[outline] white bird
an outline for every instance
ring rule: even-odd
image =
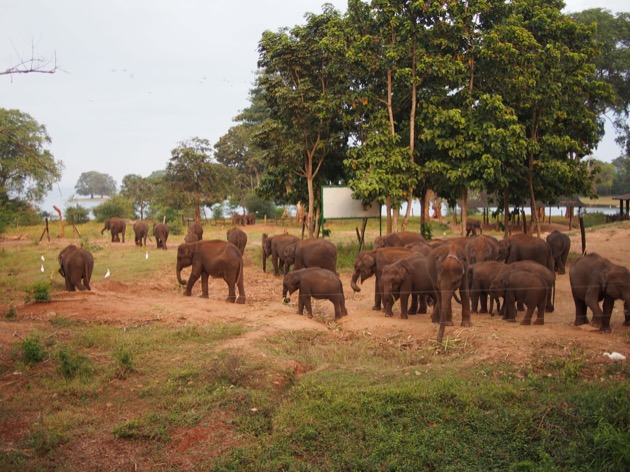
[[[614,361],[622,361],[626,359],[626,356],[617,352],[607,353],[609,352],[604,352],[603,355],[608,357],[609,358]]]
[[[149,257],[148,250],[145,255],[145,259],[148,259]]]
[[[107,278],[111,275],[110,270],[108,269],[104,277]]]
[[[42,256],[40,258],[43,263],[45,260],[44,255],[40,255]]]
[[[43,274],[45,270],[43,265],[42,263],[40,270]]]

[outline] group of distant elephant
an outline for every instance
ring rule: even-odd
[[[386,316],[393,316],[393,304],[400,299],[400,316],[405,319],[411,314],[427,312],[428,306],[432,306],[432,321],[441,325],[439,340],[444,326],[452,325],[452,298],[462,305],[462,326],[472,326],[471,313],[494,313],[494,303],[505,321],[516,321],[518,310],[526,309],[521,325],[529,325],[536,310],[535,324],[544,324],[544,315],[554,310],[556,272],[561,275],[566,273],[566,264],[570,248],[570,238],[565,234],[554,230],[546,239],[520,234],[501,239],[486,235],[426,241],[418,232],[399,232],[376,238],[373,249],[360,251],[355,258],[351,287],[356,293],[361,290],[357,283],[375,276],[374,310],[383,310]],[[282,301],[288,301],[287,296],[298,291],[298,313],[312,315],[311,298],[331,300],[336,319],[347,315],[343,285],[337,273],[337,248],[330,241],[320,238],[301,240],[296,236],[284,234],[270,236],[264,234],[262,240],[263,271],[267,271],[267,259],[271,257],[274,276],[283,275]],[[208,277],[223,278],[228,286],[228,302],[244,303],[243,255],[247,242],[247,234],[235,226],[227,231],[227,240],[203,240],[203,227],[197,222],[189,226],[185,241],[178,249],[176,270],[178,282],[186,287],[184,294],[189,296],[196,281],[201,277],[202,297],[208,297]],[[588,324],[587,307],[593,313],[591,323],[603,332],[611,332],[610,321],[615,299],[624,301],[625,326],[630,325],[630,273],[628,269],[596,254],[588,254],[579,258],[570,265],[569,278],[576,311],[575,325]],[[60,273],[65,278],[67,290],[89,290],[94,258],[88,252],[71,244],[59,253]],[[112,242],[124,241],[125,222],[117,217],[106,220],[104,229],[111,232]],[[168,225],[158,223],[152,227],[158,248],[167,249]],[[135,222],[134,229],[136,245],[146,244],[149,225],[145,222]],[[191,273],[187,281],[182,279],[181,271],[191,265]]]

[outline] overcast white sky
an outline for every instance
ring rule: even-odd
[[[60,70],[53,75],[33,74],[0,77],[0,107],[20,109],[45,125],[52,140],[51,150],[55,158],[64,162],[65,168],[59,188],[72,189],[81,173],[94,170],[111,174],[120,185],[124,175],[133,173],[145,176],[166,166],[172,149],[180,142],[196,136],[207,139],[213,144],[234,125],[233,118],[248,105],[248,94],[253,82],[258,59],[257,46],[263,31],[303,24],[305,12],[321,13],[322,0],[33,0],[3,0],[0,21],[0,70],[16,63],[19,57],[30,57],[31,44],[35,45],[37,55],[56,56]],[[587,8],[604,7],[614,12],[630,10],[625,0],[593,1],[567,1],[567,11],[580,11]],[[610,161],[621,154],[610,131],[595,153],[599,159]],[[337,9],[345,11],[348,0],[330,0]]]

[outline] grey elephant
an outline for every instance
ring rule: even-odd
[[[470,238],[469,239],[465,246],[465,253],[469,264],[472,265],[484,261],[494,261],[498,260],[499,254],[499,244],[496,238],[486,235],[482,235],[478,237]]]
[[[266,272],[266,265],[267,257],[271,256],[275,276],[280,276],[279,269],[281,266],[284,272],[284,250],[289,245],[298,242],[299,238],[295,236],[287,234],[282,234],[269,237],[267,234],[262,234],[262,259],[263,271]]]
[[[466,237],[472,236],[476,236],[477,235],[477,231],[478,229],[481,235],[483,233],[481,223],[480,221],[470,219],[466,219]]]
[[[182,285],[187,285],[184,295],[190,296],[195,283],[201,276],[202,282],[202,298],[208,298],[208,277],[222,278],[228,286],[227,302],[245,303],[246,298],[244,289],[243,270],[243,261],[239,250],[232,244],[222,240],[206,240],[192,243],[183,243],[178,248],[176,269],[178,282]],[[186,283],[181,276],[182,269],[192,266],[190,277]],[[240,294],[236,298],[236,288]]]
[[[488,297],[491,295],[490,288],[492,280],[503,272],[509,271],[509,266],[502,262],[489,260],[478,262],[469,266],[468,279],[470,289],[471,305],[472,313],[488,313],[493,315],[494,308],[493,307],[495,298],[490,297],[490,306],[488,309]]]
[[[568,235],[559,231],[555,230],[547,236],[546,240],[551,249],[554,260],[555,271],[556,271],[560,274],[566,274],[566,264],[571,245],[571,241]]]
[[[590,324],[599,328],[601,332],[611,332],[610,321],[615,300],[619,299],[624,301],[624,326],[630,326],[630,272],[627,268],[613,263],[609,260],[595,253],[580,257],[574,262],[569,271],[569,276],[572,294],[576,310],[575,326],[579,326],[588,323],[587,314],[587,308],[591,309],[593,316]],[[598,303],[603,300],[603,306],[601,309]]]
[[[190,240],[185,242],[190,242],[201,241],[203,238],[203,226],[198,222],[194,222],[189,224],[187,232],[189,232],[188,233],[187,238]],[[195,239],[191,236],[189,239],[188,235],[191,235],[192,234],[197,237]]]
[[[534,324],[540,325],[544,324],[545,307],[550,289],[546,281],[536,273],[525,270],[510,270],[494,278],[491,284],[490,290],[495,296],[504,298],[504,302],[505,312],[502,318],[515,323],[516,319],[515,304],[520,302],[526,306],[527,308],[524,318],[521,322],[522,325],[530,325],[534,310],[537,309],[537,317]]]
[[[122,242],[124,243],[125,241],[126,223],[124,219],[116,217],[113,217],[105,220],[103,229],[101,231],[101,236],[106,230],[110,231],[111,237],[111,242],[120,242],[121,240],[119,235],[122,235]]]
[[[337,249],[335,245],[327,240],[319,238],[313,238],[292,243],[286,246],[283,253],[284,265],[284,274],[289,272],[291,265],[294,265],[295,270],[311,267],[317,267],[324,268],[336,273],[337,271]]]
[[[499,240],[499,260],[505,260],[506,263],[510,263],[525,260],[532,260],[548,268],[553,272],[554,270],[554,260],[553,255],[548,243],[542,239],[525,234],[520,234]]]
[[[439,302],[440,310],[433,310],[432,317],[432,322],[440,324],[437,341],[441,343],[444,332],[445,325],[452,325],[452,307],[451,300],[456,293],[459,292],[462,309],[462,317],[461,326],[468,327],[472,326],[470,308],[470,299],[468,277],[468,265],[464,250],[457,244],[445,244],[434,248],[434,255],[436,259],[437,269],[437,281],[440,292]]]
[[[437,281],[437,272],[436,259],[431,255],[427,256],[417,255],[412,257],[405,258],[385,266],[382,273],[383,301],[385,316],[393,316],[392,306],[396,299],[400,298],[400,315],[401,319],[408,319],[408,314],[427,313],[427,299],[429,298],[434,301],[433,310],[439,310],[439,289]],[[409,297],[412,297],[411,306],[409,309]]]
[[[291,295],[297,290],[299,290],[298,299],[298,313],[302,316],[305,307],[309,318],[312,317],[311,297],[318,299],[328,299],[333,303],[335,315],[335,320],[348,314],[345,304],[345,300],[342,283],[338,275],[330,270],[317,267],[313,267],[295,270],[284,275],[282,296],[284,302],[288,301],[287,294]]]
[[[58,273],[65,278],[66,291],[85,290],[91,290],[90,283],[94,264],[94,260],[91,253],[74,245],[69,245],[62,250],[58,256],[58,261],[60,265]]]
[[[134,237],[134,241],[137,246],[146,246],[147,239],[149,230],[149,224],[143,221],[137,221],[133,223]]]
[[[380,236],[375,239],[373,247],[375,250],[383,247],[403,247],[406,245],[419,241],[426,242],[425,238],[420,233],[407,231],[392,233],[385,236]]]
[[[158,249],[167,250],[167,242],[169,234],[169,226],[165,223],[154,223],[153,228],[153,234],[156,240],[156,244]]]
[[[413,256],[414,252],[403,247],[381,247],[383,248],[372,250],[366,250],[359,252],[355,258],[353,274],[351,280],[351,287],[356,292],[362,291],[357,284],[358,280],[362,283],[373,275],[375,276],[375,290],[373,310],[381,310],[382,298],[383,291],[381,278],[384,267],[398,260]]]
[[[238,248],[243,256],[248,239],[247,233],[237,227],[233,227],[227,231],[227,241],[233,244]]]

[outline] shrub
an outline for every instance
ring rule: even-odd
[[[33,337],[28,337],[19,345],[21,346],[22,360],[27,364],[32,364],[40,362],[45,358],[46,352],[45,348],[42,343],[40,338],[37,336],[31,336]]]
[[[262,219],[266,213],[268,218],[275,216],[277,217],[278,210],[272,202],[264,200],[258,196],[254,194],[248,194],[245,198],[245,205],[247,209],[248,213],[254,213],[257,219]],[[280,213],[279,217],[281,217],[283,209],[280,209]]]
[[[121,347],[114,352],[113,356],[117,363],[116,372],[115,374],[117,378],[124,379],[128,373],[135,371],[134,362],[134,355],[129,349]]]
[[[94,207],[92,211],[97,221],[104,221],[109,218],[116,217],[132,219],[135,213],[132,201],[126,198],[120,196],[116,196],[95,207]]]
[[[91,374],[92,371],[89,359],[85,356],[72,352],[68,347],[63,347],[58,350],[56,357],[58,362],[58,369],[64,378],[69,379],[76,377],[79,374]]]
[[[90,210],[78,204],[73,205],[65,207],[65,219],[70,222],[74,221],[75,224],[82,224],[86,223],[90,220],[89,216]]]
[[[25,299],[26,303],[33,299],[36,302],[50,302],[51,300],[50,292],[51,288],[51,282],[47,281],[42,280],[42,281],[35,282],[27,292]]]
[[[8,308],[3,312],[2,317],[3,318],[9,320],[14,320],[17,316],[17,311],[14,305],[10,304]]]

